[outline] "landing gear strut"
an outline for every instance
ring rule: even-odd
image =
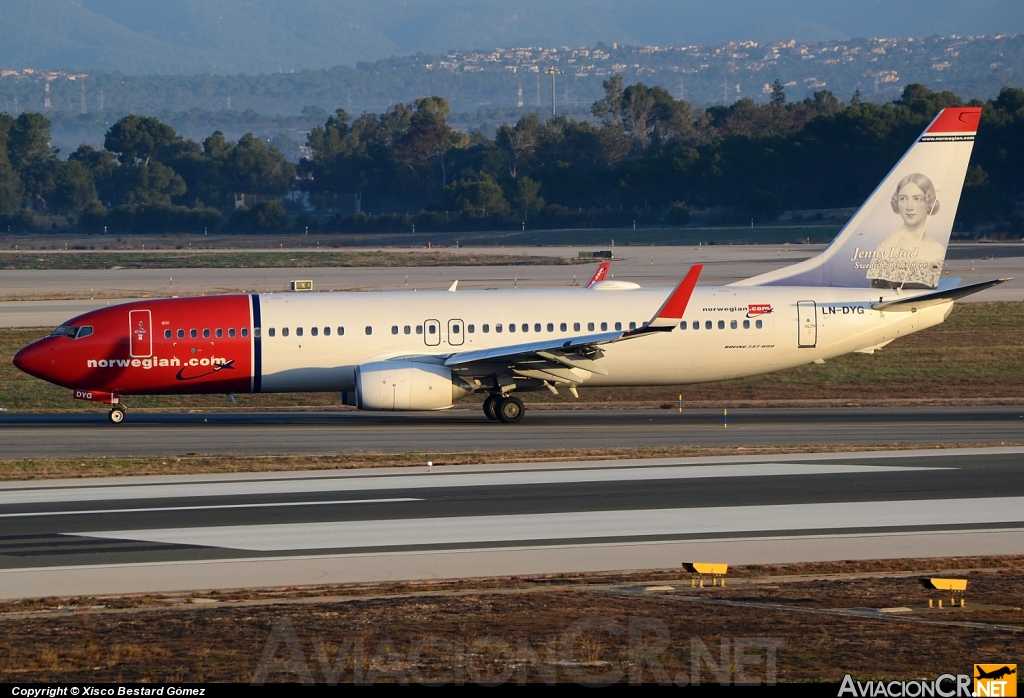
[[[124,408],[119,405],[113,407],[108,414],[109,421],[115,424],[119,424],[124,421],[126,412]]]

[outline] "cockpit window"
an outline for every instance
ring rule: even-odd
[[[66,326],[62,325],[54,330],[51,334],[51,336],[61,336],[73,339],[81,338],[89,336],[93,333],[93,326],[79,326],[81,327]]]

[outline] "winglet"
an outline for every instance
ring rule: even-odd
[[[448,290],[450,292],[456,292],[459,281],[455,280]]]
[[[691,297],[702,269],[703,265],[699,264],[691,267],[688,273],[664,303],[652,319],[645,327],[656,328],[667,328],[675,326],[682,317]]]
[[[584,288],[589,288],[595,284],[602,281],[606,278],[612,262],[602,262],[595,271],[591,278],[586,284]]]

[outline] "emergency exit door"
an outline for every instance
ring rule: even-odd
[[[435,319],[429,319],[424,322],[424,341],[427,346],[439,346],[441,339],[441,327],[439,321]]]
[[[448,344],[454,346],[460,346],[464,344],[464,327],[463,322],[459,319],[451,319],[448,323]]]
[[[134,310],[129,312],[130,348],[130,357],[135,358],[147,358],[152,356],[152,341],[151,310]]]
[[[817,333],[816,318],[816,303],[813,301],[799,301],[797,304],[798,316],[798,346],[802,348],[810,348],[816,346]]]

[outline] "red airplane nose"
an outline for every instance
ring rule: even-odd
[[[48,361],[46,355],[50,353],[42,348],[39,342],[35,342],[18,351],[13,358],[13,362],[16,367],[24,372],[39,378],[47,379],[47,367]]]

